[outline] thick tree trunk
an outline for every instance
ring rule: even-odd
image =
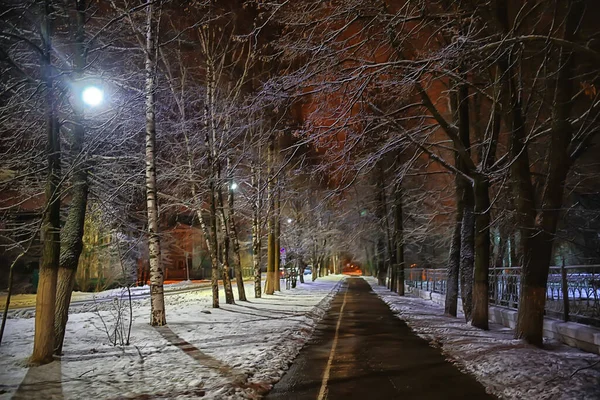
[[[405,275],[404,252],[403,212],[402,201],[402,187],[400,182],[395,189],[394,214],[394,226],[395,248],[395,262],[397,266],[397,275],[395,279],[396,283],[396,291],[400,296],[404,296],[405,292]]]
[[[573,54],[567,48],[561,48],[560,53],[553,106],[550,145],[550,153],[548,159],[548,172],[542,196],[541,210],[535,219],[535,234],[526,240],[524,248],[524,261],[521,276],[521,296],[519,304],[519,311],[515,336],[524,339],[531,344],[541,346],[543,342],[543,317],[545,305],[547,282],[554,238],[560,214],[566,177],[573,160],[568,152],[573,133],[571,124],[569,120],[573,103],[575,67]],[[581,0],[569,0],[563,38],[567,41],[574,41],[585,7],[585,1]]]
[[[459,276],[460,258],[461,236],[462,214],[462,209],[460,212],[460,220],[459,217],[459,211],[457,207],[456,216],[456,220],[453,233],[447,269],[447,282],[445,302],[445,314],[450,316],[457,317],[458,295],[459,293],[458,288]]]
[[[460,279],[462,303],[466,321],[471,321],[472,305],[473,279],[474,259],[474,232],[475,226],[473,185],[465,182],[463,193],[463,219],[461,225],[461,246]],[[461,84],[458,88],[457,97],[459,138],[467,153],[459,157],[459,167],[461,171],[468,171],[466,166],[468,160],[464,158],[470,158],[470,129],[469,106],[469,91],[467,85]]]
[[[216,243],[214,243],[214,236],[212,228],[213,226],[211,225],[210,230],[203,215],[201,209],[197,209],[196,214],[199,220],[211,262],[212,279],[211,284],[213,301],[213,308],[219,308],[218,287],[218,275],[217,276],[216,281],[212,278],[214,277],[215,265],[217,266],[216,270],[218,274],[218,258],[217,254]],[[209,218],[212,225],[213,220],[211,215]],[[209,212],[213,212],[210,209]]]
[[[207,126],[205,132],[205,144],[207,151],[207,162],[209,166],[209,177],[208,181],[210,201],[209,202],[209,225],[210,233],[209,238],[211,245],[214,250],[211,254],[211,264],[212,262],[211,274],[212,308],[219,308],[219,267],[220,269],[217,229],[217,207],[216,203],[217,179],[217,168],[218,163],[216,145],[215,109],[215,87],[216,83],[214,63],[213,58],[206,54],[207,58],[206,63],[206,73],[205,118]]]
[[[385,244],[383,239],[379,238],[377,241],[376,262],[377,273],[378,285],[384,286],[386,282],[385,269]]]
[[[270,295],[274,294],[275,288],[276,271],[275,270],[275,245],[274,222],[273,217],[270,217],[268,222],[267,263],[267,277],[265,285],[265,293]]]
[[[275,137],[269,138],[267,162],[268,164],[268,201],[269,205],[268,220],[267,266],[267,275],[265,285],[265,294],[274,294],[275,288],[275,280],[278,279],[277,274],[278,271],[275,270],[275,256],[276,258],[275,249],[276,244],[275,233],[275,189],[273,171]]]
[[[164,272],[161,262],[160,243],[158,223],[158,212],[156,178],[156,139],[155,106],[157,41],[156,32],[158,22],[156,8],[161,6],[149,1],[147,7],[146,64],[146,85],[145,89],[146,105],[146,191],[148,226],[148,237],[150,272],[150,289],[151,311],[150,325],[155,326],[161,326],[166,324],[164,297]]]
[[[377,242],[377,249],[376,253],[377,261],[377,274],[378,284],[382,286],[386,285],[386,278],[387,273],[386,268],[386,248],[390,247],[385,244],[384,236],[387,231],[386,226],[386,207],[385,184],[385,180],[383,167],[380,162],[377,166],[377,199],[375,215],[378,220],[381,229],[381,233],[378,235]]]
[[[229,238],[225,237],[224,236],[222,246],[222,252],[221,256],[223,261],[222,262],[222,267],[223,283],[225,295],[226,303],[229,304],[235,304],[230,274],[229,255]]]
[[[367,268],[366,274],[371,275],[369,276],[374,276],[373,271],[373,265],[371,253],[369,250],[369,245],[365,245],[364,247],[366,260],[366,270]]]
[[[210,194],[209,219],[210,229],[210,238],[211,246],[214,250],[211,254],[211,275],[212,305],[213,308],[219,308],[219,288],[218,284],[219,276],[219,265],[220,267],[218,251],[217,226],[217,221],[215,199],[215,191],[214,178],[210,178],[209,188]]]
[[[447,282],[445,308],[445,314],[456,317],[457,311],[459,288],[458,286],[459,282],[460,256],[461,250],[461,231],[464,207],[463,199],[464,197],[464,189],[465,185],[464,178],[457,174],[455,177],[456,199],[456,208],[455,221],[447,270]],[[458,161],[458,157],[455,159]]]
[[[227,216],[225,215],[225,211],[221,187],[220,186],[216,192],[216,199],[218,207],[221,231],[221,254],[222,276],[226,302],[228,304],[235,304],[230,274],[229,252],[230,242]],[[220,168],[218,167],[218,178],[220,178]]]
[[[478,176],[475,180],[475,211],[476,215],[475,238],[475,261],[473,297],[472,325],[485,330],[489,329],[488,321],[489,285],[488,277],[489,275],[490,251],[490,219],[489,210],[490,206],[489,193],[489,182],[486,177]]]
[[[76,99],[73,106],[75,115],[74,119],[72,153],[75,164],[73,168],[73,183],[71,203],[68,216],[61,233],[61,249],[57,285],[57,291],[55,307],[55,355],[61,355],[63,346],[66,326],[68,319],[68,313],[78,265],[83,246],[84,225],[87,207],[88,187],[87,166],[86,157],[83,153],[84,137],[85,132],[84,125],[84,110],[80,99]],[[76,46],[74,60],[74,69],[77,76],[81,75],[86,65],[85,49],[84,44],[85,39],[84,32],[86,4],[85,0],[76,0]]]
[[[391,291],[396,292],[396,280],[397,278],[395,261],[396,263],[396,247],[394,243],[395,241],[395,232],[392,232],[390,228],[389,217],[388,213],[386,211],[386,235],[388,267],[387,268],[387,275],[389,278],[387,281],[387,288]]]
[[[464,177],[457,173],[455,175],[455,199],[456,203],[455,222],[451,244],[447,269],[447,282],[445,304],[445,314],[456,317],[457,312],[459,289],[459,281],[461,242],[462,221],[464,212],[464,191],[467,183]],[[453,112],[453,118],[456,124],[460,126],[459,99],[460,92],[456,91],[450,98],[451,109]],[[455,165],[458,171],[465,172],[465,168],[460,156],[457,152],[455,155]],[[467,132],[460,132],[468,139]]]
[[[474,232],[475,224],[473,188],[468,185],[465,189],[463,200],[463,217],[461,225],[461,240],[460,263],[460,284],[463,309],[466,321],[470,321],[472,316],[472,301],[474,258]]]
[[[73,182],[72,198],[68,216],[64,227],[61,232],[61,250],[58,277],[57,293],[55,307],[55,354],[60,355],[62,352],[66,325],[68,320],[68,312],[70,304],[72,291],[74,286],[78,263],[83,247],[83,236],[88,192],[87,171],[82,169],[75,172],[75,178]],[[77,169],[83,168],[81,167],[74,167]]]
[[[60,147],[59,126],[56,113],[55,94],[52,65],[52,49],[51,38],[53,33],[50,15],[52,11],[51,1],[47,0],[42,4],[42,17],[41,28],[43,52],[41,59],[41,71],[45,86],[45,95],[47,143],[46,152],[48,161],[45,194],[46,201],[43,216],[41,231],[42,250],[36,299],[35,327],[33,352],[29,362],[35,365],[48,363],[53,360],[54,340],[54,325],[56,292],[60,250],[60,200],[59,189],[61,177],[60,162]]]

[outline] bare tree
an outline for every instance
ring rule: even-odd
[[[154,326],[161,326],[166,324],[166,319],[164,299],[164,271],[161,262],[156,177],[156,128],[155,113],[157,68],[158,28],[160,17],[160,10],[161,4],[150,1],[147,4],[147,18],[145,60],[146,83],[145,87],[146,109],[146,190],[148,225],[148,242],[150,259],[150,278],[151,312],[150,324]]]

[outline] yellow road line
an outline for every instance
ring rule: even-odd
[[[344,309],[346,304],[346,299],[348,291],[348,286],[346,289],[343,300],[338,319],[334,338],[326,368],[323,374],[322,382],[321,386],[317,400],[323,400],[327,398],[327,384],[329,379],[331,366],[333,361],[338,340],[339,332],[340,327]]]

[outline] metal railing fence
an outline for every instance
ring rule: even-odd
[[[582,323],[595,326],[600,326],[600,265],[577,265],[573,266],[551,266],[548,274],[545,311],[547,316],[560,319]],[[489,270],[489,296],[490,304],[514,309],[518,308],[521,278],[521,267],[500,268],[502,267],[494,267]],[[442,294],[446,294],[447,280],[447,269],[432,269],[410,268],[405,271],[405,282],[410,287]]]

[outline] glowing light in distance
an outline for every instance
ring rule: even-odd
[[[233,182],[230,187],[231,187],[231,190],[236,190],[238,187],[237,183]]]
[[[90,106],[97,106],[101,104],[103,100],[104,96],[103,92],[100,88],[93,86],[89,86],[84,89],[82,93],[82,99],[84,103]]]

